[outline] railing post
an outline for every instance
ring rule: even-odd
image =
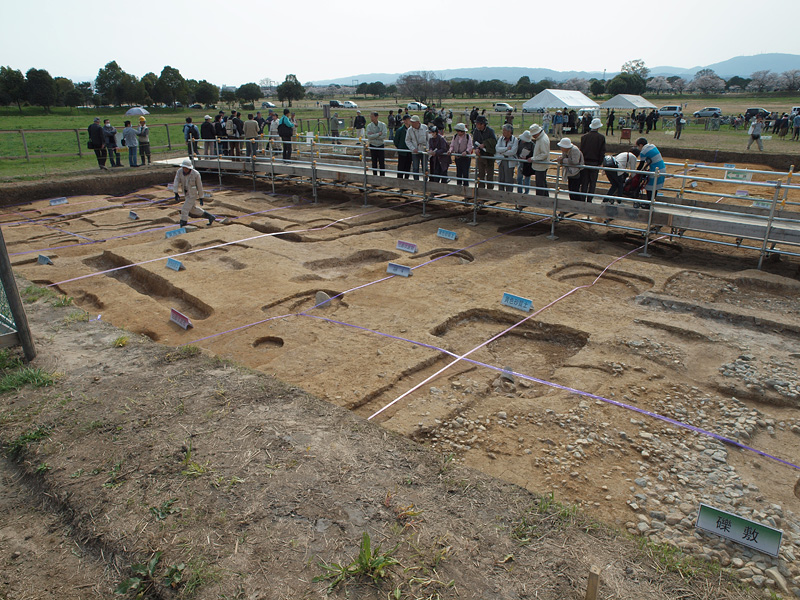
[[[26,161],[30,161],[28,148],[26,139],[25,134],[23,129],[20,129],[19,131],[21,135],[23,145],[25,154]]]
[[[427,187],[428,182],[429,178],[429,158],[425,152],[422,160],[424,161],[423,170],[423,199],[422,208],[423,206],[422,216],[425,217],[427,216],[426,211],[426,204],[428,200]]]
[[[255,139],[251,137],[251,154],[250,158],[252,174],[253,187],[253,191],[256,192],[256,177],[255,170],[256,148],[257,148]]]
[[[275,181],[274,160],[274,153],[272,147],[273,138],[269,138],[268,144],[270,156],[271,178],[272,194],[275,194]]]
[[[362,165],[364,176],[364,207],[368,207],[368,191],[367,182],[368,176],[366,158],[366,144],[361,142],[359,137],[359,143],[361,143],[361,155]]]
[[[74,129],[76,136],[78,150],[78,154],[81,159],[83,155],[82,152],[82,147],[78,129]]]
[[[221,157],[220,159],[221,151],[221,147],[220,138],[216,136],[216,151],[218,167],[218,177],[220,188],[222,187],[221,163]]]
[[[547,239],[554,240],[559,239],[555,234],[555,225],[558,220],[558,213],[557,208],[559,197],[559,191],[561,176],[561,164],[557,163],[556,183],[554,197],[553,210],[551,220],[551,232]]]
[[[316,168],[317,162],[315,158],[315,150],[316,142],[312,137],[311,144],[311,149],[312,187],[313,197],[314,199],[313,204],[317,205],[318,199],[317,183]]]
[[[656,169],[654,173],[653,186],[651,193],[648,220],[646,228],[644,249],[640,256],[651,257],[648,253],[649,239],[653,216],[658,183],[659,169]]]
[[[761,250],[757,268],[761,271],[763,260],[766,254],[766,250],[774,218],[774,215],[778,201],[780,197],[780,192],[781,184],[779,181],[776,185],[776,189],[773,198],[773,202],[770,211]]]
[[[681,184],[681,188],[678,196],[682,203],[683,203],[686,180],[688,173],[688,160],[685,160],[684,166],[683,177]]]
[[[30,362],[36,357],[36,350],[22,302],[19,295],[15,279],[2,232],[0,231],[0,266],[0,277],[14,322],[16,332],[22,346],[26,360]]]
[[[172,151],[170,134],[169,130],[169,126],[168,124],[164,124],[166,130],[168,145],[168,149]]]
[[[792,181],[793,174],[795,166],[791,164],[787,177],[786,186],[790,186]],[[781,204],[781,209],[785,208],[786,200],[787,202],[788,192],[789,191],[788,187],[784,191],[783,198]]]

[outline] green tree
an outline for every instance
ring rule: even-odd
[[[145,87],[147,94],[151,99],[155,99],[155,87],[158,81],[158,76],[151,72],[149,72],[142,76],[141,81]]]
[[[84,96],[82,92],[74,87],[66,93],[63,98],[62,101],[65,106],[72,108],[80,106],[84,103]]]
[[[74,83],[70,79],[62,77],[55,77],[54,81],[56,88],[56,104],[66,106],[65,99],[67,93],[74,89]]]
[[[368,84],[367,89],[367,93],[373,96],[382,97],[386,94],[386,87],[384,83],[380,81],[376,81]]]
[[[120,96],[123,77],[126,74],[115,61],[111,61],[98,71],[95,81],[95,91],[102,96],[107,104],[121,105],[122,100]]]
[[[196,101],[201,103],[207,106],[216,103],[220,97],[220,88],[214,85],[205,80],[201,80],[198,84],[195,93]]]
[[[366,82],[361,82],[357,87],[355,93],[358,94],[362,94],[366,100],[366,98],[368,87],[368,83]]]
[[[631,94],[640,95],[646,90],[646,81],[639,75],[631,73],[623,72],[612,79],[606,86],[606,91],[610,94],[614,95],[619,94]]]
[[[287,74],[284,82],[279,85],[276,90],[278,98],[282,103],[285,99],[287,101],[290,108],[292,105],[292,101],[302,99],[305,95],[306,91],[304,86],[300,83],[294,74]]]
[[[94,93],[91,82],[80,82],[75,85],[75,90],[81,94],[82,99],[79,105],[86,105],[91,104]]]
[[[154,89],[156,95],[152,97],[156,102],[161,102],[174,107],[175,102],[185,96],[185,81],[179,70],[169,66],[165,66],[162,70]]]
[[[591,79],[589,87],[590,91],[595,97],[599,96],[605,92],[606,85],[605,82],[597,79]]]
[[[22,102],[27,99],[27,91],[25,78],[21,71],[13,69],[9,67],[4,66],[0,68],[0,96],[4,97],[3,103],[7,104],[16,103],[21,114],[21,106]]]
[[[263,95],[260,87],[257,83],[251,82],[241,85],[236,91],[236,97],[246,103],[252,102],[253,103]]]
[[[745,78],[738,76],[732,76],[726,83],[727,89],[738,88],[742,90],[746,89],[751,81],[749,78]]]
[[[645,65],[644,61],[641,59],[636,59],[625,62],[621,69],[622,73],[637,75],[645,81],[650,71]]]
[[[234,90],[223,90],[220,94],[220,99],[227,104],[229,108],[236,102],[237,98],[236,91]]]
[[[43,69],[36,69],[32,68],[26,74],[27,99],[32,104],[38,105],[43,107],[45,112],[49,112],[51,106],[55,104],[57,96],[56,86],[52,77],[49,72]]]
[[[532,86],[531,81],[529,76],[523,76],[518,79],[518,82],[513,86],[513,92],[523,97],[527,97],[531,95]]]

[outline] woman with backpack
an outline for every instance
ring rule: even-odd
[[[291,160],[292,148],[291,140],[295,130],[296,124],[290,117],[290,109],[285,107],[283,114],[278,123],[278,133],[283,142],[283,150],[282,157],[284,161]]]

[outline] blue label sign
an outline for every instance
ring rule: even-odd
[[[740,196],[745,197],[743,196],[748,196],[748,191],[746,190],[736,190],[735,193],[736,196]]]
[[[208,199],[212,198],[212,193],[207,191],[204,191],[204,199]]]
[[[50,206],[54,206],[67,204],[69,200],[65,197],[58,197],[60,198],[55,198],[50,200],[49,202]]]
[[[396,248],[400,250],[405,251],[411,253],[417,253],[417,245],[413,243],[400,240],[398,240]]]
[[[457,240],[457,233],[453,231],[447,230],[440,227],[437,232],[437,236],[450,240]]]
[[[176,271],[180,271],[183,266],[181,261],[179,261],[176,259],[172,258],[168,258],[167,260],[166,267]]]
[[[129,211],[129,218],[132,220],[138,220],[139,218],[138,214],[133,211]]]
[[[38,255],[38,261],[37,259],[38,264],[45,265],[52,265],[53,263],[49,257],[44,255]]]
[[[389,262],[387,268],[387,273],[400,276],[407,277],[411,276],[412,272],[410,267],[401,265],[394,263]]]
[[[173,308],[171,310],[170,322],[174,322],[184,329],[187,329],[193,326],[189,318],[185,315]]]
[[[724,168],[727,169],[735,169],[736,167],[736,165],[734,164],[724,164]]]
[[[187,231],[184,226],[174,230],[170,230],[165,233],[165,238],[169,239],[170,238],[175,237],[175,236],[187,233]]]
[[[527,312],[531,310],[533,306],[532,304],[532,300],[524,298],[508,293],[504,293],[501,302],[501,304]]]
[[[752,207],[760,208],[769,209],[772,207],[772,201],[764,200],[756,200],[752,203]]]

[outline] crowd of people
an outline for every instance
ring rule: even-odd
[[[118,142],[118,129],[112,125],[110,119],[105,119],[101,127],[99,117],[95,117],[88,129],[89,138],[88,148],[94,150],[97,160],[100,170],[107,170],[106,164],[107,159],[112,167],[122,167],[120,149],[120,145],[128,148],[128,160],[129,166],[134,168],[143,165],[151,163],[151,156],[149,134],[149,129],[144,116],[139,116],[139,126],[134,128],[129,120],[124,121],[124,127]]]

